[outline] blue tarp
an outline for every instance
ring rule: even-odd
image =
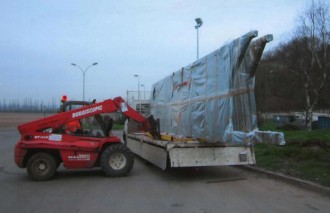
[[[191,64],[175,72],[154,84],[151,91],[150,104],[151,113],[156,119],[160,118],[160,127],[161,131],[175,135],[198,138],[211,142],[232,142],[236,143],[251,142],[257,130],[255,97],[254,93],[255,77],[256,70],[266,43],[272,40],[272,35],[267,35],[253,41],[253,38],[257,37],[258,31],[252,31],[238,38]]]

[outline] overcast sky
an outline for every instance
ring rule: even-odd
[[[76,63],[84,69],[96,61],[98,65],[89,68],[86,74],[86,100],[96,99],[101,100],[121,96],[126,97],[126,90],[137,90],[138,80],[133,75],[139,74],[141,83],[146,86],[146,90],[150,90],[153,83],[189,64],[196,60],[196,39],[195,18],[200,17],[204,23],[200,30],[200,57],[204,56],[228,42],[252,30],[259,30],[259,37],[268,34],[274,34],[274,40],[266,49],[272,48],[281,41],[289,36],[294,27],[298,14],[306,5],[307,0],[168,0],[122,0],[118,1],[110,0],[72,0],[68,1],[60,0],[30,0],[26,1],[6,0],[1,3],[0,14],[1,31],[0,42],[0,100],[23,100],[27,98],[42,100],[46,103],[53,99],[60,100],[61,96],[65,94],[71,99],[82,99],[83,78],[80,69],[69,64]]]

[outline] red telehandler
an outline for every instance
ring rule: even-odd
[[[65,168],[70,169],[101,167],[103,172],[108,176],[115,177],[127,175],[133,167],[134,161],[134,157],[129,148],[122,144],[120,138],[110,134],[113,121],[106,113],[121,111],[126,116],[140,123],[141,130],[147,130],[148,126],[147,119],[130,107],[126,103],[120,96],[113,99],[109,99],[99,103],[75,102],[68,102],[63,104],[58,114],[34,121],[19,125],[18,129],[21,135],[20,141],[15,146],[15,161],[19,168],[27,168],[28,175],[34,180],[40,181],[51,179],[54,175],[61,162]],[[80,124],[74,131],[68,127],[73,123]]]

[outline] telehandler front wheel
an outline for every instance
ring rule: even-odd
[[[120,144],[111,145],[106,148],[103,152],[101,156],[101,167],[106,176],[117,177],[124,176],[128,174],[132,168],[134,163],[134,157],[132,152],[124,145],[120,143]]]
[[[56,161],[53,156],[47,153],[36,153],[30,157],[27,163],[27,171],[31,179],[38,181],[42,181],[50,179],[54,176],[55,173],[57,168],[57,164]]]

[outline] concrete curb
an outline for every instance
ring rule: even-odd
[[[263,174],[271,178],[272,178],[289,183],[290,184],[300,187],[319,193],[328,196],[330,196],[330,189],[329,187],[325,187],[312,182],[303,180],[293,177],[288,176],[283,174],[270,171],[254,166],[241,166],[240,168],[254,172],[258,173]]]

